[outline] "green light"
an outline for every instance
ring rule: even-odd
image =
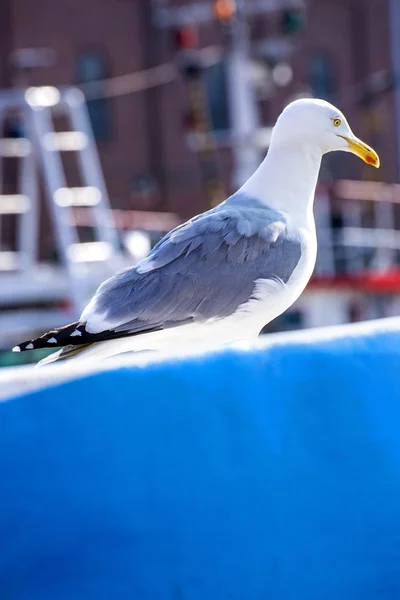
[[[284,32],[290,35],[293,35],[299,32],[304,28],[306,24],[306,20],[304,12],[300,10],[292,9],[284,10],[281,19],[281,25]]]

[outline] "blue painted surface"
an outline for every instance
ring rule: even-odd
[[[5,600],[111,599],[166,600],[399,600],[400,594],[400,335],[390,332],[309,344],[298,343],[245,353],[234,352],[143,368],[133,367],[99,374],[0,404],[0,599]]]

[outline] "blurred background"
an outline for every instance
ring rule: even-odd
[[[9,348],[24,339],[75,319],[99,283],[119,268],[137,262],[170,228],[225,199],[251,175],[268,150],[271,127],[284,106],[295,98],[316,96],[332,102],[345,112],[356,135],[375,148],[381,159],[381,168],[375,171],[350,154],[337,153],[324,157],[315,205],[320,250],[314,275],[302,298],[287,313],[266,328],[266,332],[334,324],[400,314],[400,83],[400,0],[123,0],[0,0],[0,365],[38,360],[44,353],[11,354]]]

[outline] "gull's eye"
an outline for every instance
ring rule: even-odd
[[[333,123],[335,127],[339,127],[340,126],[342,121],[341,120],[340,118],[335,118],[334,120],[333,118]]]

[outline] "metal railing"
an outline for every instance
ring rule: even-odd
[[[366,274],[370,273],[381,274],[398,270],[400,283],[400,185],[358,181],[343,180],[335,183],[330,189],[322,185],[317,190],[315,209],[319,248],[315,273],[317,277],[333,278]]]

